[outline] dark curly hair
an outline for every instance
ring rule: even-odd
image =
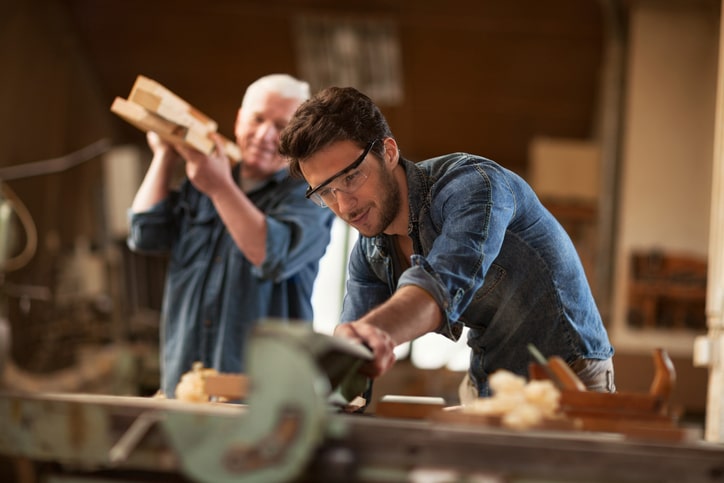
[[[280,138],[280,153],[289,160],[290,173],[294,176],[303,177],[300,168],[300,163],[318,151],[336,142],[348,140],[354,142],[362,149],[373,140],[393,137],[385,117],[369,97],[352,87],[328,87],[300,105],[289,123],[282,132]],[[383,157],[384,143],[375,143],[372,151],[379,159]]]

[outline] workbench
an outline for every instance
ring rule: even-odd
[[[445,419],[410,419],[344,412],[343,407],[330,401],[350,400],[350,386],[359,391],[357,366],[369,358],[369,353],[332,337],[272,330],[256,335],[251,353],[249,400],[244,404],[212,403],[196,404],[179,401],[137,397],[0,392],[0,454],[39,477],[36,481],[57,483],[183,481],[207,483],[244,482],[421,482],[425,481],[476,482],[724,482],[724,446],[689,437],[679,441],[660,441],[616,433],[548,428],[522,431]]]

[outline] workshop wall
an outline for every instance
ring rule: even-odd
[[[53,1],[6,2],[0,17],[0,63],[3,67],[0,79],[0,179],[2,183],[2,197],[26,206],[32,227],[37,228],[37,247],[29,264],[2,276],[2,307],[7,309],[13,330],[13,356],[17,361],[35,368],[57,368],[69,364],[75,356],[75,341],[83,335],[73,321],[86,320],[91,327],[96,327],[95,318],[75,296],[84,297],[84,289],[64,275],[64,266],[77,244],[88,249],[96,249],[103,244],[103,190],[100,164],[92,161],[111,144],[112,125],[98,79],[81,46],[65,4]],[[20,223],[15,223],[10,234],[12,253],[19,253],[32,239]],[[58,300],[63,284],[73,300]]]
[[[514,2],[458,0],[452,2],[384,1],[284,1],[270,2],[223,0],[201,3],[187,0],[146,2],[141,0],[65,0],[78,39],[107,100],[127,94],[136,75],[141,72],[169,86],[219,122],[221,132],[231,133],[234,115],[245,86],[260,75],[282,70],[302,75],[305,65],[301,56],[302,21],[322,18],[334,25],[355,20],[391,24],[400,51],[402,95],[398,103],[381,102],[405,153],[413,158],[460,150],[484,154],[517,171],[526,171],[528,141],[535,135],[586,137],[594,135],[603,30],[600,1],[556,0],[544,3],[527,0]],[[369,58],[360,59],[362,74],[375,71],[373,66],[382,62],[381,53],[373,50]],[[118,138],[138,142],[139,134],[117,121]],[[339,40],[347,40],[351,31],[341,32]],[[341,46],[324,51],[338,54]]]
[[[640,390],[641,382],[649,380],[641,371],[651,369],[650,355],[656,347],[665,347],[674,360],[678,375],[674,399],[691,413],[703,412],[706,404],[707,368],[693,366],[694,339],[706,333],[705,305],[713,160],[719,37],[719,5],[706,2],[633,2],[629,14],[630,50],[627,84],[628,98],[625,109],[624,145],[621,156],[618,247],[612,262],[615,268],[612,324],[609,328],[616,351],[615,363],[632,370],[618,371],[620,384]]]

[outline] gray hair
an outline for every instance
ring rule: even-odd
[[[310,98],[310,87],[308,83],[295,78],[287,74],[269,74],[258,79],[248,86],[242,100],[242,107],[248,99],[261,93],[272,92],[279,94],[282,97],[296,99],[304,101]]]

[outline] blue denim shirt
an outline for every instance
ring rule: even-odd
[[[438,332],[454,340],[460,337],[463,325],[469,327],[468,341],[471,351],[469,374],[481,397],[489,395],[488,375],[501,368],[526,376],[531,359],[526,344],[533,343],[545,356],[558,355],[570,363],[580,358],[607,359],[614,353],[590,289],[580,259],[570,238],[554,217],[544,208],[531,188],[521,177],[488,159],[464,153],[455,153],[417,163],[401,160],[408,181],[410,216],[408,230],[414,249],[410,267],[400,273],[394,258],[393,239],[383,234],[375,237],[360,237],[352,251],[349,266],[349,276],[342,317],[343,323],[356,320],[390,297],[397,288],[414,284],[428,291],[443,310],[445,319]]]
[[[267,215],[266,259],[259,268],[252,265],[234,243],[209,198],[200,192],[187,180],[167,198],[146,212],[131,214],[128,244],[132,250],[143,253],[170,255],[161,318],[161,388],[168,397],[173,397],[181,375],[190,370],[195,360],[223,372],[245,372],[244,348],[251,331],[258,319],[268,317],[309,321],[313,319],[311,295],[319,264],[329,242],[333,213],[316,205],[303,197],[306,186],[302,180],[291,178],[286,169],[279,172],[264,185],[247,194],[250,200]],[[238,165],[233,172],[238,182],[239,170]]]

